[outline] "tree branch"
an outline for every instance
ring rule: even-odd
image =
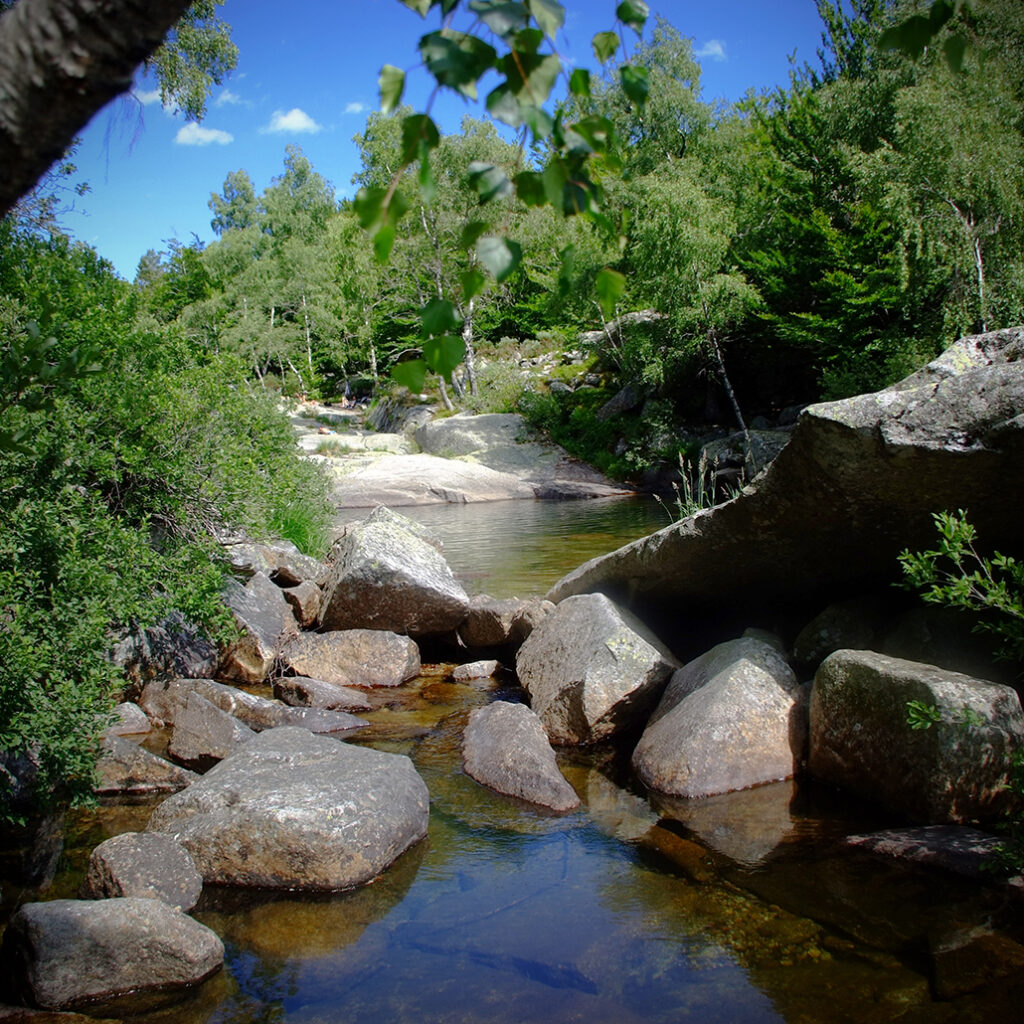
[[[65,151],[72,140],[105,104],[130,88],[135,70],[157,47],[190,5],[190,0],[20,0],[0,17],[0,188],[0,216],[5,215]]]

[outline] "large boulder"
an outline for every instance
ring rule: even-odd
[[[3,960],[15,992],[23,1003],[48,1010],[98,1009],[116,999],[151,1000],[154,994],[168,993],[198,984],[223,966],[224,946],[213,931],[158,899],[134,897],[86,901],[61,899],[22,905],[8,924],[3,941]]]
[[[696,799],[790,778],[799,749],[793,750],[799,683],[790,666],[772,644],[750,637],[722,643],[674,673],[632,756],[632,763],[640,778],[651,790]]]
[[[552,742],[559,744],[587,744],[602,740],[642,719],[659,698],[668,676],[679,665],[671,653],[643,624],[602,595],[583,595],[566,599],[533,631],[518,652],[516,666],[519,677]]]
[[[474,595],[471,599],[467,617],[458,630],[459,638],[467,648],[487,648],[521,644],[541,620],[555,608],[551,602],[538,599],[523,599],[515,598],[499,599],[484,595]]]
[[[153,813],[146,829],[171,835],[188,848],[205,882],[227,885],[318,891],[344,890],[368,882],[426,834],[429,802],[426,787],[408,758],[339,742],[296,727],[265,731],[209,771],[187,790],[163,802]]]
[[[254,736],[255,732],[236,718],[211,703],[194,690],[187,694],[184,707],[176,714],[167,750],[168,755],[178,763],[193,771],[204,772]]]
[[[267,678],[286,639],[298,629],[290,606],[277,586],[263,572],[257,572],[243,585],[233,580],[229,581],[225,594],[225,600],[242,635],[222,652],[219,671],[221,677],[245,683],[260,683]]]
[[[816,673],[810,704],[810,771],[818,778],[875,801],[911,821],[926,824],[957,823],[1000,816],[1012,805],[1013,797],[1006,787],[1011,756],[1024,748],[1024,716],[1017,693],[1009,687],[867,651],[842,650],[827,657]],[[928,728],[914,728],[909,720],[910,702],[921,704],[935,720]]]
[[[466,617],[470,600],[441,554],[419,536],[416,529],[405,525],[404,518],[386,510],[378,510],[361,523],[351,524],[332,550],[333,560],[326,583],[320,624],[323,631],[362,629],[387,630],[416,637],[450,632],[458,627]]]
[[[186,706],[190,693],[195,692],[216,707],[237,719],[256,732],[283,726],[298,726],[316,733],[348,734],[367,725],[366,721],[341,711],[329,711],[311,707],[290,707],[228,685],[206,680],[177,679],[147,684],[140,698],[140,704],[151,717],[165,724],[174,725]]]
[[[645,619],[685,624],[686,633],[672,641],[697,653],[713,627],[716,636],[789,609],[804,622],[835,595],[888,585],[899,575],[897,555],[906,548],[918,550],[934,547],[934,511],[967,507],[985,545],[1006,551],[1020,542],[1020,490],[1007,483],[1024,478],[1024,327],[964,339],[924,370],[885,391],[810,407],[802,413],[791,440],[763,475],[734,500],[695,515],[582,566],[563,578],[548,595],[555,602],[573,594],[599,591],[643,611]]]
[[[172,839],[161,834],[128,832],[113,837],[101,843],[92,851],[81,893],[84,899],[99,899],[123,897],[139,897],[157,899],[186,913],[195,906],[202,891],[202,879],[187,851]]]
[[[101,753],[97,766],[95,792],[101,795],[129,795],[138,796],[176,792],[191,784],[198,777],[194,772],[171,763],[153,754],[121,736],[107,735],[101,740]]]
[[[411,638],[388,630],[352,629],[325,633],[302,633],[290,641],[282,651],[281,662],[286,671],[327,681],[338,685],[375,686],[396,686],[418,674],[421,666],[419,647]]]
[[[562,812],[577,808],[580,802],[575,792],[559,770],[555,756],[539,718],[525,705],[498,701],[472,711],[464,733],[462,748],[463,763],[467,774],[482,784],[501,793]]]

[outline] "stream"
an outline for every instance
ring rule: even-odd
[[[694,803],[649,800],[628,774],[628,746],[559,751],[559,764],[583,801],[579,810],[560,817],[488,791],[461,772],[460,737],[470,710],[495,699],[521,700],[513,675],[461,684],[450,681],[451,665],[430,665],[404,687],[372,693],[376,705],[358,742],[412,757],[431,794],[429,838],[410,850],[374,883],[352,892],[318,897],[208,888],[193,915],[224,938],[226,969],[174,1007],[133,1019],[146,1024],[242,1024],[246,1022],[437,1024],[699,1022],[926,1022],[1015,1020],[1022,992],[1012,979],[948,1001],[934,999],[931,947],[944,936],[985,925],[1005,942],[1020,941],[1020,910],[998,888],[900,867],[842,847],[842,836],[892,825],[877,813],[809,783],[782,783]],[[664,510],[648,501],[618,501],[432,507],[405,511],[441,534],[449,562],[468,590],[497,596],[541,594],[570,567],[668,522]],[[40,889],[12,880],[23,850],[0,853],[4,920],[18,900],[75,896],[92,847],[112,834],[144,827],[152,804],[111,803],[67,814],[52,855],[56,870]],[[157,750],[167,739],[156,734],[146,745]]]

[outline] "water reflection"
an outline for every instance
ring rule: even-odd
[[[647,496],[579,501],[512,501],[451,505],[415,506],[396,510],[426,525],[444,544],[444,556],[469,593],[487,593],[496,598],[540,596],[567,573],[596,555],[606,553],[669,524],[664,508]],[[341,511],[336,521],[337,526],[366,517],[366,508]]]

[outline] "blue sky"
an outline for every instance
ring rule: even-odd
[[[339,198],[353,194],[351,180],[359,165],[352,137],[363,129],[367,114],[378,106],[377,79],[381,65],[391,63],[410,70],[406,101],[422,106],[429,83],[423,71],[415,71],[417,39],[437,27],[437,12],[426,21],[394,0],[228,0],[221,9],[240,51],[237,70],[213,95],[203,124],[191,125],[163,110],[153,95],[154,83],[140,79],[133,95],[113,102],[86,129],[76,163],[92,189],[63,220],[67,231],[97,248],[127,280],[133,279],[139,258],[148,248],[164,249],[169,238],[213,240],[208,203],[211,192],[219,192],[228,173],[245,168],[259,193],[282,170],[286,145],[299,144],[317,171],[333,183]],[[702,66],[703,98],[736,100],[749,89],[769,88],[788,82],[789,56],[814,63],[822,29],[812,0],[651,0],[652,19],[659,13],[692,41]],[[565,0],[568,16],[557,50],[572,63],[598,70],[589,45],[594,33],[613,26],[615,0]],[[454,96],[435,105],[433,113],[444,132],[456,131],[463,112],[477,112]]]

